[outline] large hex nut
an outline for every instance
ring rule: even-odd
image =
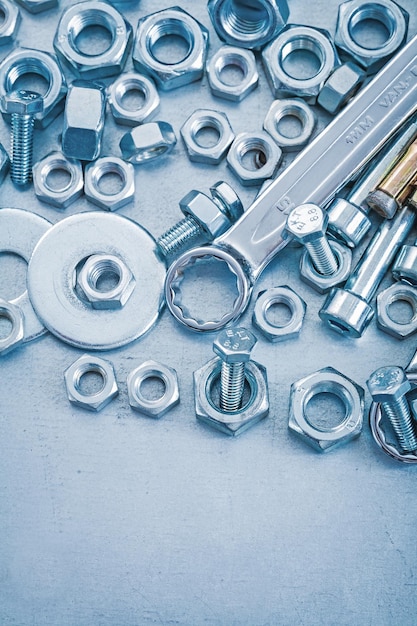
[[[328,292],[333,288],[344,284],[349,277],[351,272],[352,258],[352,251],[344,245],[335,241],[328,241],[333,252],[337,262],[337,271],[329,275],[320,274],[315,268],[310,257],[308,250],[304,250],[300,260],[300,275],[303,280],[321,294]]]
[[[84,354],[65,370],[64,377],[68,398],[71,403],[78,407],[92,411],[97,412],[104,408],[111,400],[117,396],[119,391],[112,363],[104,359],[86,354]],[[80,380],[84,374],[95,373],[100,375],[103,380],[103,387],[98,391],[90,394],[83,391],[80,386]]]
[[[90,79],[111,76],[119,73],[123,70],[130,48],[132,37],[132,27],[114,7],[100,0],[88,0],[68,7],[62,14],[54,40],[54,47],[56,51],[77,76]],[[105,51],[99,54],[87,54],[80,51],[76,44],[77,38],[83,30],[91,26],[101,26],[109,32],[111,39],[111,44]]]
[[[250,389],[249,398],[241,409],[237,411],[226,412],[219,408],[219,403],[214,400],[214,388],[218,382],[220,377],[222,362],[220,358],[216,357],[194,372],[194,387],[196,415],[197,419],[222,432],[232,436],[237,436],[267,416],[269,411],[269,404],[267,376],[265,367],[254,361],[248,361],[245,365],[245,376]]]
[[[329,33],[323,29],[319,29],[308,26],[294,25],[289,25],[265,48],[262,54],[262,58],[265,70],[272,92],[276,98],[285,98],[295,96],[303,97],[310,103],[315,103],[317,97],[325,82],[338,63],[338,57]],[[306,49],[311,51],[318,60],[318,70],[311,75],[304,77],[287,68],[289,56],[296,51]]]
[[[123,125],[134,126],[148,121],[159,110],[160,98],[154,83],[150,78],[133,72],[122,75],[113,83],[108,87],[108,100],[111,112],[116,122]],[[128,93],[138,92],[143,96],[143,100],[138,107],[130,107],[125,104],[125,99]]]
[[[8,335],[0,339],[0,355],[2,356],[10,352],[21,344],[24,339],[24,315],[22,310],[19,306],[0,298],[0,318],[7,319],[12,326]]]
[[[205,109],[197,109],[185,122],[180,131],[190,160],[195,162],[199,162],[216,165],[219,164],[227,152],[234,138],[234,134],[231,126],[226,114],[218,111]],[[199,141],[198,134],[204,129],[210,129],[215,131],[217,135],[217,141],[211,145],[202,145]]]
[[[64,124],[62,136],[62,150],[66,157],[93,162],[99,155],[104,127],[106,98],[104,86],[97,83],[78,80],[73,82],[68,91],[64,115]]]
[[[0,99],[13,90],[18,79],[25,75],[37,74],[47,81],[47,88],[43,98],[43,111],[35,114],[35,126],[44,128],[50,124],[64,108],[64,101],[67,90],[66,82],[57,58],[53,55],[43,51],[26,48],[16,48],[0,62]],[[10,115],[4,115],[6,121],[10,120]]]
[[[237,2],[233,0],[208,0],[208,11],[214,27],[219,37],[227,43],[245,48],[259,49],[276,36],[285,24],[289,16],[289,11],[287,0],[259,0],[255,2]]]
[[[233,101],[241,101],[247,96],[258,86],[259,76],[257,69],[255,56],[251,51],[231,46],[222,46],[209,60],[206,66],[206,70],[209,86],[213,95],[217,97]],[[222,75],[225,68],[236,68],[241,71],[242,76],[240,81],[230,83],[225,81]]]
[[[277,169],[282,158],[282,151],[272,139],[268,133],[262,131],[254,133],[241,133],[236,136],[229,150],[227,157],[227,163],[231,169],[240,181],[242,185],[247,186],[259,185],[265,180],[273,177]],[[254,158],[253,167],[249,168],[245,163],[244,158],[249,153],[254,153],[261,156],[258,161]]]
[[[377,324],[380,329],[398,339],[404,339],[417,332],[417,289],[409,285],[399,283],[395,283],[377,295]],[[396,302],[404,302],[410,305],[412,313],[410,317],[405,321],[395,320],[390,313],[390,306]]]
[[[151,76],[162,90],[171,90],[201,79],[203,75],[207,51],[209,34],[206,28],[180,7],[174,6],[139,19],[136,35],[133,56],[134,65],[138,71]],[[175,35],[185,41],[188,49],[186,55],[181,59],[177,61],[171,59],[166,62],[158,59],[154,52],[155,44],[163,37],[169,35]]]
[[[376,72],[395,52],[405,41],[407,34],[409,17],[407,12],[391,0],[375,0],[365,2],[361,0],[349,0],[339,5],[339,10],[335,38],[335,43],[341,55],[347,59],[352,59],[369,72]],[[354,37],[353,30],[360,23],[369,19],[375,20],[381,23],[388,32],[388,36],[385,42],[378,46],[372,45],[361,45]]]
[[[81,162],[65,157],[61,152],[53,151],[36,163],[33,167],[33,179],[35,194],[39,200],[58,209],[65,209],[82,195],[84,184]],[[50,175],[54,172],[64,172],[69,176],[69,180],[62,185],[55,185],[50,182]]]
[[[112,211],[118,210],[127,204],[133,201],[135,190],[134,166],[124,161],[120,158],[111,156],[102,157],[91,163],[85,168],[85,181],[84,192],[88,200],[92,202],[101,208]],[[102,178],[109,174],[115,174],[121,182],[121,186],[114,191],[108,192],[102,189],[100,185]]]
[[[122,259],[117,256],[109,254],[94,254],[87,259],[78,273],[77,280],[77,286],[87,302],[95,309],[104,310],[102,309],[110,310],[121,309],[126,303],[132,294],[136,283],[135,278],[130,269]],[[100,278],[111,277],[116,279],[116,283],[108,288],[99,287]]]
[[[0,26],[0,45],[5,45],[11,43],[13,40],[19,27],[21,19],[19,10],[11,0],[0,0],[0,10],[4,17]]]
[[[364,405],[364,390],[353,381],[331,367],[326,367],[297,381],[291,386],[290,401],[289,429],[300,437],[308,444],[320,452],[327,452],[338,446],[348,442],[359,435],[362,429]],[[306,410],[307,405],[314,396],[325,393],[331,394],[339,398],[345,406],[345,415],[341,423],[335,426],[327,427],[323,425],[313,424]]]
[[[179,390],[177,374],[174,369],[165,365],[152,360],[148,360],[128,374],[127,382],[129,399],[130,406],[135,410],[143,414],[153,418],[160,418],[176,405],[179,403]],[[164,386],[164,391],[161,397],[155,399],[146,397],[141,390],[142,383],[146,380],[151,378],[155,378],[161,381]]]
[[[31,13],[36,14],[50,9],[58,6],[58,0],[16,0],[22,7]]]
[[[120,141],[120,147],[124,160],[137,165],[152,160],[170,152],[176,144],[177,139],[174,131],[171,125],[166,122],[150,122],[136,127],[124,135]]]
[[[298,150],[307,144],[310,139],[315,127],[316,121],[315,115],[311,107],[305,102],[297,97],[292,99],[287,99],[275,100],[271,105],[268,111],[263,124],[264,128],[271,136],[281,149],[287,151],[291,151]],[[280,131],[280,122],[287,117],[295,118],[300,122],[301,128],[299,133],[293,136],[289,136]]]
[[[258,295],[255,305],[253,315],[253,324],[270,342],[276,342],[298,337],[302,327],[306,310],[306,304],[302,298],[293,290],[289,287],[285,285],[261,291]],[[284,305],[290,312],[290,318],[282,324],[277,324],[273,323],[268,316],[268,311],[275,305]]]
[[[335,114],[340,111],[353,95],[357,92],[365,78],[365,73],[354,63],[348,62],[341,65],[335,69],[325,82],[319,94],[317,101],[319,105],[331,114]]]

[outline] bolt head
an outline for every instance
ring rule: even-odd
[[[304,244],[321,238],[325,233],[328,221],[328,215],[318,206],[310,203],[299,206],[292,210],[288,216],[286,226],[287,232],[300,242]]]
[[[14,90],[1,97],[0,106],[3,113],[8,114],[30,115],[34,115],[43,111],[44,102],[43,98],[39,93],[27,90]]]
[[[385,366],[378,369],[372,374],[367,382],[368,388],[375,402],[392,402],[398,400],[403,396],[411,389],[411,385],[403,369],[398,366]]]
[[[250,359],[251,352],[257,342],[256,337],[249,331],[246,328],[240,327],[228,328],[222,331],[217,337],[213,344],[213,350],[224,362],[232,364],[232,363],[245,362],[249,361]]]

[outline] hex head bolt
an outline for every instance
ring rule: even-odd
[[[417,450],[417,436],[413,420],[405,394],[411,389],[411,385],[402,368],[397,366],[386,366],[378,369],[372,374],[367,382],[368,388],[374,401],[381,403],[382,409],[384,413],[390,422],[393,428],[399,443],[404,452],[412,452]]]
[[[173,256],[183,251],[190,246],[201,236],[210,241],[223,233],[243,214],[243,206],[238,196],[230,185],[220,180],[210,189],[211,198],[196,190],[189,192],[180,202],[180,207],[185,217],[169,229],[157,239],[157,247],[163,257]]]
[[[336,257],[331,247],[326,235],[326,228],[328,221],[328,216],[320,207],[311,203],[307,203],[299,206],[291,211],[288,216],[286,226],[287,232],[293,236],[298,242],[305,246],[311,258],[313,264],[318,273],[325,276],[329,276],[338,271],[338,265]]]
[[[36,92],[25,90],[15,90],[2,97],[0,104],[2,112],[11,116],[11,178],[15,185],[20,186],[24,186],[31,182],[32,178],[33,146],[33,136],[34,118],[36,114],[43,111],[44,102],[42,96]]]
[[[257,341],[256,337],[249,331],[243,327],[227,328],[221,332],[213,343],[213,350],[217,356],[219,356],[222,362],[221,370],[220,393],[220,407],[223,411],[228,412],[238,411],[241,407],[244,389],[245,377],[246,363],[250,360],[251,352]]]
[[[385,220],[375,234],[343,289],[336,289],[331,292],[319,313],[322,320],[328,324],[331,329],[342,334],[357,338],[361,337],[375,313],[370,303],[376,291],[398,250],[408,235],[415,221],[415,211],[411,208],[405,207],[391,220]]]

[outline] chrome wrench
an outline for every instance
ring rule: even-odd
[[[287,215],[291,209],[305,202],[310,202],[324,206],[332,199],[336,192],[364,166],[408,117],[417,110],[417,36],[411,39],[352,101],[260,196],[227,232],[213,241],[211,245],[195,248],[181,255],[168,269],[165,285],[165,295],[168,308],[178,321],[192,330],[201,331],[216,331],[238,318],[248,305],[253,285],[266,266],[288,242],[282,237]],[[226,263],[230,271],[236,276],[238,295],[231,310],[219,320],[206,321],[194,319],[182,306],[178,289],[186,268],[201,259],[212,258]]]

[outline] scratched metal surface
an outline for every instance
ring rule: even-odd
[[[2,358],[0,390],[0,538],[0,623],[5,625],[88,626],[165,624],[198,625],[352,624],[369,625],[414,624],[417,605],[416,502],[416,468],[398,465],[383,455],[373,442],[367,423],[359,440],[325,456],[317,454],[287,432],[289,386],[292,381],[329,364],[364,386],[368,375],[378,366],[391,363],[406,364],[415,350],[415,338],[399,343],[371,326],[362,340],[353,341],[328,333],[316,316],[323,299],[298,280],[298,249],[287,249],[267,269],[254,291],[283,283],[292,285],[309,303],[303,334],[295,341],[273,345],[260,338],[254,356],[268,367],[271,406],[270,417],[235,441],[196,423],[193,406],[192,372],[211,357],[211,336],[191,334],[180,328],[165,310],[155,328],[143,339],[127,347],[104,355],[114,362],[121,395],[97,416],[70,407],[65,395],[62,371],[81,354],[49,335]],[[237,184],[225,164],[212,168],[189,163],[180,140],[172,154],[151,166],[138,167],[136,203],[119,212],[140,222],[156,236],[180,217],[177,201],[193,187],[205,191],[219,178]],[[159,118],[171,122],[177,133],[184,120],[196,107],[207,106],[227,111],[235,131],[259,129],[272,98],[262,70],[260,88],[239,105],[212,99],[206,81],[163,95]],[[182,403],[158,422],[134,414],[129,408],[125,383],[128,371],[150,357],[178,369]],[[33,17],[22,10],[23,19],[18,38],[22,44],[50,50],[59,13],[58,9]],[[321,26],[334,32],[338,2],[290,0],[292,21]],[[37,202],[32,190],[17,193],[8,180],[1,188],[1,205],[26,208],[57,222],[63,215]],[[2,254],[0,282],[2,296],[12,297],[24,283],[24,264]],[[35,153],[38,158],[59,144],[62,115],[46,130],[36,132]],[[129,21],[135,25],[138,18],[166,5],[160,0],[121,4]],[[219,45],[202,1],[181,0],[180,4],[210,29],[212,51]],[[123,131],[107,118],[103,153],[118,153],[118,141]],[[401,0],[411,14],[410,34],[417,31],[415,0]],[[83,199],[65,213],[95,209]],[[247,207],[256,192],[237,186]],[[7,127],[0,122],[0,140],[7,145]],[[242,321],[249,325],[253,304]]]

